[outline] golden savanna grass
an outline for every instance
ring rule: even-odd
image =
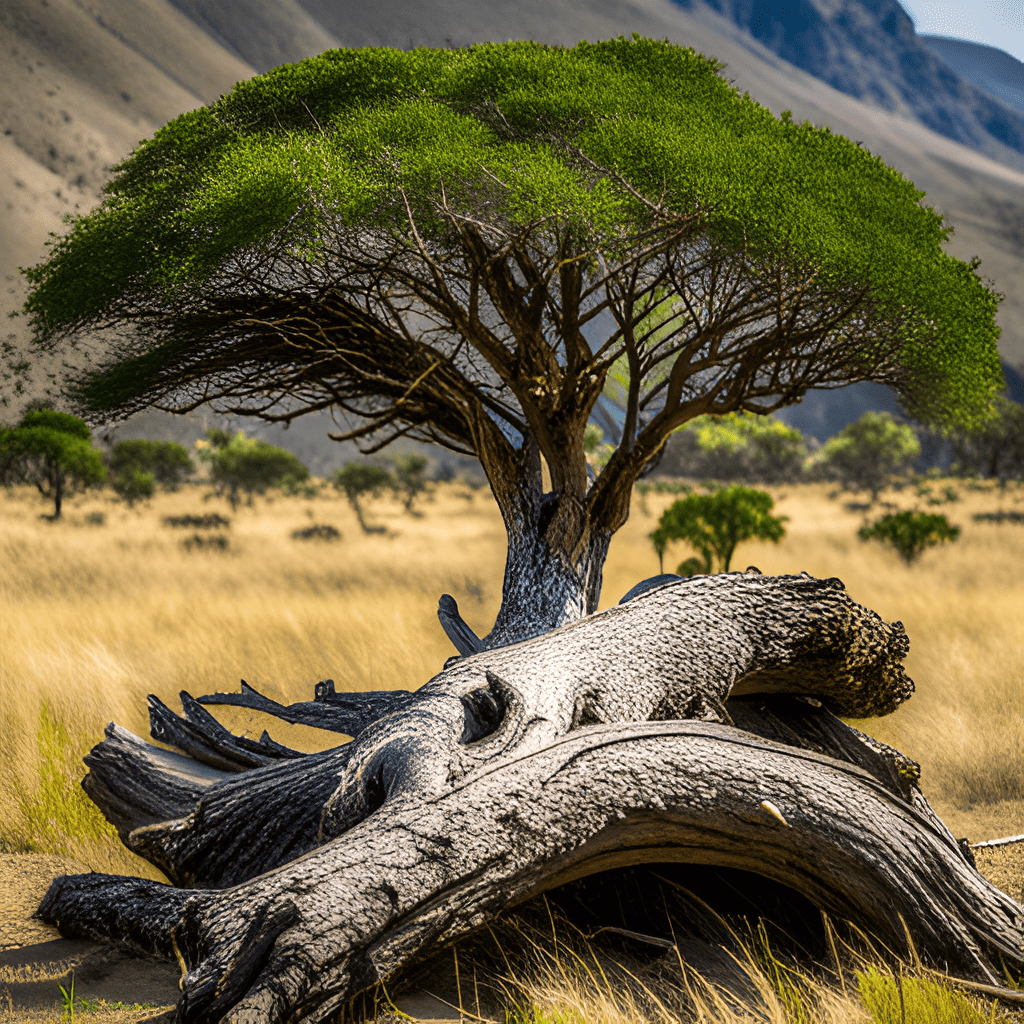
[[[329,488],[314,498],[272,496],[232,512],[221,499],[205,501],[202,485],[188,486],[131,509],[98,491],[70,500],[60,522],[40,518],[49,508],[27,487],[0,492],[0,833],[7,846],[70,853],[100,870],[153,872],[122,850],[85,798],[76,796],[82,757],[112,719],[146,736],[146,695],[151,692],[175,709],[180,689],[195,694],[237,689],[240,677],[280,702],[311,699],[315,681],[332,677],[339,689],[416,687],[434,675],[453,651],[436,620],[437,598],[453,593],[466,620],[483,635],[499,606],[505,548],[503,524],[488,491],[457,484],[439,485],[417,519],[386,499],[371,505],[369,517],[389,529],[387,535],[364,535],[344,500]],[[963,529],[959,542],[927,551],[909,568],[891,551],[856,539],[865,514],[849,510],[821,484],[775,488],[776,510],[790,518],[780,545],[746,544],[735,555],[733,568],[756,564],[764,573],[808,573],[842,578],[852,596],[886,618],[903,620],[912,641],[908,669],[918,686],[915,697],[890,718],[857,724],[922,763],[924,791],[957,834],[977,840],[1024,831],[1024,525],[975,523],[972,512],[1024,509],[1024,490],[971,489],[952,481],[961,498],[940,508]],[[602,606],[614,604],[635,582],[658,571],[658,561],[647,536],[672,494],[635,495],[631,519],[614,539],[606,567]],[[221,708],[217,713],[230,728],[256,735],[265,727],[281,742],[307,750],[335,743],[335,736]],[[231,517],[228,549],[186,549],[181,542],[197,531],[165,527],[163,517],[211,512]],[[984,855],[983,868],[1019,899],[1024,889],[1019,855],[1011,848]],[[292,540],[291,532],[314,523],[332,525],[344,535],[338,543]],[[908,490],[886,497],[904,507],[927,507],[926,498]],[[679,544],[666,555],[669,570],[689,553]]]

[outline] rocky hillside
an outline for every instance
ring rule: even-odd
[[[924,35],[919,38],[934,51],[964,79],[1024,113],[1024,63],[1004,51],[989,45],[942,36]]]
[[[915,33],[913,21],[897,0],[707,0],[706,5],[747,32],[770,51],[840,91],[882,109],[910,117],[938,133],[1002,161],[1024,168],[1024,113],[999,94],[987,91],[974,75],[964,73],[962,59],[954,62]],[[684,9],[700,11],[706,0],[677,0]]]

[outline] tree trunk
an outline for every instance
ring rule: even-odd
[[[153,734],[189,756],[156,749],[114,726],[90,756],[85,786],[129,846],[163,868],[180,888],[115,877],[77,876],[56,881],[39,912],[64,932],[120,941],[183,960],[181,1021],[323,1020],[362,990],[540,892],[609,867],[661,861],[717,864],[751,871],[790,886],[832,915],[845,918],[897,950],[905,947],[904,921],[920,955],[938,967],[990,983],[999,979],[999,958],[1014,968],[1024,965],[1024,911],[978,875],[916,787],[916,765],[839,722],[829,711],[862,717],[892,711],[913,689],[900,664],[908,649],[904,631],[851,601],[838,580],[734,574],[641,584],[618,606],[526,641],[458,658],[416,693],[339,694],[321,683],[312,702],[282,708],[251,690],[202,698],[204,704],[237,704],[354,735],[352,743],[305,757],[272,742],[233,737],[186,694],[182,719],[151,698]],[[449,622],[460,621],[450,598]]]

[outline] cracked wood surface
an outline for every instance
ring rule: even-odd
[[[154,736],[184,745],[189,754],[228,774],[209,781],[166,779],[165,762],[119,732],[91,751],[85,787],[134,852],[151,861],[179,885],[227,886],[275,867],[356,825],[391,798],[441,792],[482,765],[511,752],[529,753],[581,726],[600,723],[678,719],[729,721],[723,704],[730,695],[778,691],[811,694],[837,713],[863,716],[890,712],[913,691],[901,664],[909,646],[901,624],[890,624],[850,599],[839,580],[735,573],[669,581],[638,594],[631,600],[538,637],[458,659],[414,693],[369,694],[362,701],[335,694],[323,684],[315,702],[284,707],[243,686],[242,694],[201,697],[203,703],[236,703],[307,723],[322,703],[327,721],[358,734],[352,743],[301,759],[276,754],[268,739],[244,749],[218,725],[202,729],[200,704],[184,694],[186,720],[177,719],[155,699],[150,702]],[[174,790],[162,815],[157,805],[162,794]],[[359,721],[341,725],[338,715],[358,715]],[[257,757],[266,763],[244,771]]]
[[[67,933],[125,942],[173,956],[175,944],[187,967],[179,1011],[182,1022],[324,1020],[361,990],[391,974],[422,952],[481,927],[500,911],[574,878],[621,865],[672,860],[737,867],[771,877],[801,892],[830,914],[855,921],[896,950],[905,949],[904,919],[922,958],[943,970],[993,984],[999,980],[993,965],[998,954],[1018,967],[1022,961],[1024,910],[975,872],[947,831],[859,767],[810,751],[789,747],[719,723],[670,721],[584,727],[536,751],[482,767],[441,795],[392,801],[345,835],[279,869],[230,890],[190,892],[139,880],[95,875],[65,877],[54,882],[40,913]]]

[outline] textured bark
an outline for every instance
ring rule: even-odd
[[[279,756],[264,739],[256,751],[237,752],[227,731],[201,723],[197,703],[184,695],[186,719],[174,726],[167,708],[151,699],[154,737],[176,744],[181,736],[191,755],[228,774],[194,790],[194,804],[184,813],[180,772],[152,754],[133,772],[122,751],[146,749],[113,734],[89,755],[86,788],[134,851],[159,867],[178,885],[235,885],[345,832],[392,798],[442,792],[477,768],[500,757],[529,754],[583,724],[672,719],[729,720],[723,704],[730,694],[782,691],[811,694],[839,713],[862,716],[888,712],[909,696],[912,686],[901,665],[908,643],[901,624],[890,625],[849,599],[839,580],[819,580],[806,576],[770,577],[737,573],[671,581],[643,592],[626,603],[529,640],[458,659],[413,695],[403,692],[344,702],[323,683],[314,702],[282,708],[245,686],[241,694],[200,698],[204,701],[262,708],[291,721],[309,722],[321,704],[330,727],[359,736],[351,743],[304,759]],[[170,788],[175,796],[162,816],[154,802]],[[268,761],[241,774],[243,756]],[[134,799],[139,807],[134,826],[129,809]],[[155,778],[161,770],[173,774],[165,783]],[[382,716],[368,724],[367,707]]]
[[[485,924],[497,913],[559,884],[620,865],[662,861],[709,862],[753,871],[791,886],[836,917],[852,919],[897,950],[905,948],[905,920],[921,957],[942,969],[994,984],[994,957],[1021,965],[1023,911],[971,869],[948,832],[860,768],[811,752],[783,746],[718,723],[678,721],[586,727],[535,752],[481,770],[438,797],[394,799],[356,829],[304,858],[231,890],[190,893],[149,882],[92,875],[58,879],[40,909],[66,933],[132,942],[185,960],[181,1021],[323,1020],[363,989],[423,953]]]
[[[152,733],[189,755],[160,750],[114,726],[90,755],[86,787],[130,847],[165,870],[176,886],[94,875],[55,881],[39,912],[65,932],[124,942],[180,960],[185,971],[179,1014],[183,1022],[323,1020],[369,986],[547,889],[604,869],[647,862],[675,861],[743,868],[790,886],[835,917],[846,918],[899,951],[910,933],[919,954],[936,966],[991,985],[1000,979],[1000,962],[1023,966],[1024,911],[977,874],[966,851],[938,820],[919,791],[916,764],[841,723],[833,712],[861,717],[890,712],[913,691],[901,664],[909,645],[900,623],[888,624],[850,599],[839,581],[734,573],[689,579],[659,577],[635,586],[618,606],[513,645],[483,648],[454,660],[416,693],[337,694],[330,682],[318,685],[314,701],[282,707],[251,690],[200,698],[203,704],[236,704],[356,737],[335,749],[304,757],[268,739],[233,737],[185,693],[181,718],[151,697]],[[479,639],[463,624],[454,601],[442,599],[441,620],[467,650]]]

